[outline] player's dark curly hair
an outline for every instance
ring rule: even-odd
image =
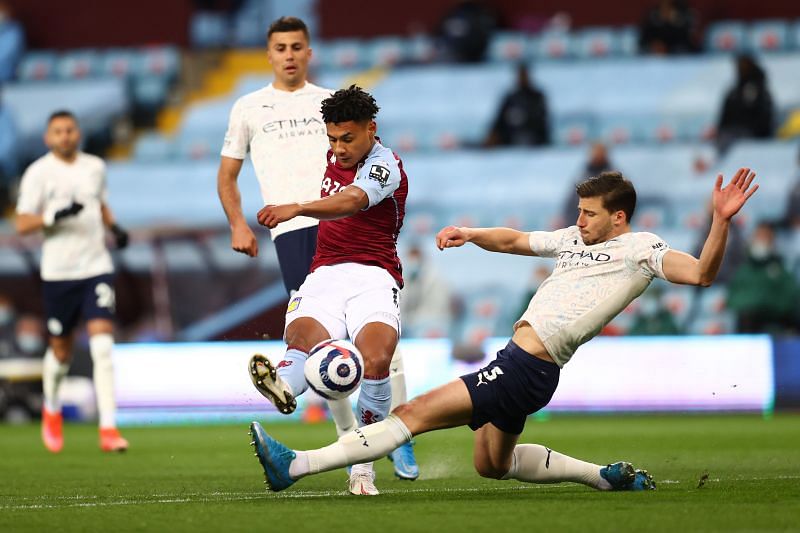
[[[620,210],[624,212],[628,223],[630,223],[634,213],[636,204],[636,194],[633,184],[617,171],[607,171],[583,181],[576,185],[577,194],[581,198],[601,197],[603,208],[612,213]]]
[[[322,101],[322,105],[321,109],[323,117],[324,123],[339,123],[351,121],[360,122],[374,120],[380,108],[378,106],[373,96],[366,92],[356,85],[352,85],[347,89],[342,89],[338,90],[331,96]]]

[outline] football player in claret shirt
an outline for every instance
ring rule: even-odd
[[[295,398],[307,389],[303,366],[310,350],[323,340],[350,338],[365,358],[364,376],[357,404],[357,416],[361,427],[386,419],[390,411],[391,389],[389,381],[390,363],[400,335],[399,293],[403,284],[402,271],[396,248],[397,239],[403,223],[408,185],[402,163],[392,151],[381,144],[376,136],[375,118],[379,109],[373,97],[356,86],[338,91],[322,102],[322,114],[331,148],[327,155],[327,166],[321,184],[321,198],[313,201],[266,206],[258,212],[258,223],[271,228],[300,216],[311,217],[320,220],[315,254],[308,277],[291,299],[287,309],[284,338],[288,350],[276,369],[264,356],[252,357],[250,369],[254,385],[284,413],[292,413],[296,404]],[[370,462],[353,465],[350,477],[350,492],[360,495],[379,494],[374,484],[374,471]]]
[[[756,175],[743,167],[723,189],[723,176],[718,176],[713,191],[713,222],[699,258],[672,249],[655,234],[631,231],[630,222],[637,198],[633,185],[618,172],[604,172],[577,185],[579,199],[577,224],[554,232],[537,231],[523,232],[507,228],[472,228],[446,227],[437,234],[436,241],[441,250],[472,243],[488,251],[555,258],[554,272],[544,281],[515,325],[512,338],[489,365],[422,395],[392,411],[386,419],[341,437],[337,442],[317,450],[292,450],[270,437],[256,421],[251,424],[251,434],[271,491],[286,489],[302,477],[328,471],[353,462],[371,461],[418,434],[467,424],[475,433],[473,460],[476,471],[483,477],[536,483],[577,482],[599,490],[647,490],[656,488],[651,475],[623,461],[604,466],[570,457],[542,445],[517,443],[528,416],[546,406],[555,392],[562,367],[568,363],[578,347],[593,338],[601,329],[647,288],[655,276],[679,284],[707,286],[713,283],[723,259],[730,222],[759,186],[752,183]]]
[[[325,153],[329,147],[320,103],[334,91],[308,82],[308,68],[312,55],[308,28],[300,18],[283,16],[272,23],[267,32],[267,58],[274,71],[274,81],[265,87],[240,97],[232,108],[222,150],[218,175],[218,193],[230,225],[232,249],[251,257],[258,256],[258,242],[242,211],[237,181],[245,158],[250,157],[258,180],[264,204],[280,204],[317,199],[320,195],[320,183],[326,168]],[[298,216],[270,228],[287,294],[292,297],[306,278],[316,251],[318,220],[307,216]],[[396,475],[402,479],[415,479],[419,473],[410,442],[391,453]],[[350,401],[346,399],[327,401],[339,435],[357,428]],[[390,377],[393,407],[407,401],[402,357],[398,349],[392,361]]]

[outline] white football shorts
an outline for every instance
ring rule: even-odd
[[[380,267],[353,263],[343,263],[330,266],[323,266],[308,275],[304,282],[290,300],[286,314],[286,327],[298,318],[309,317],[318,321],[328,332],[332,339],[344,339],[348,337],[354,342],[363,327],[370,322],[384,323],[394,328],[400,334],[399,289],[395,280],[386,270]]]

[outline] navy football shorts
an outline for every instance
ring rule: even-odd
[[[97,319],[105,319],[114,320],[115,297],[112,274],[104,274],[94,277],[80,280],[48,281],[43,282],[44,305],[48,332],[53,336],[65,336],[71,333],[81,316],[86,320]]]
[[[522,433],[527,416],[538,411],[547,405],[553,396],[559,381],[560,369],[555,363],[542,360],[527,353],[510,340],[506,346],[499,351],[495,360],[477,372],[461,376],[468,389],[473,405],[472,419],[469,425],[475,431],[487,423],[491,423],[504,432],[517,435]]]
[[[288,294],[298,290],[305,280],[309,272],[316,250],[318,226],[313,226],[284,233],[275,238],[274,243],[284,284]]]

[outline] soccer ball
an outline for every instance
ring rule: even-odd
[[[316,393],[325,398],[334,400],[345,398],[358,388],[362,380],[364,364],[362,355],[352,343],[342,340],[327,340],[318,344],[311,350],[304,367],[304,372],[307,383]]]

